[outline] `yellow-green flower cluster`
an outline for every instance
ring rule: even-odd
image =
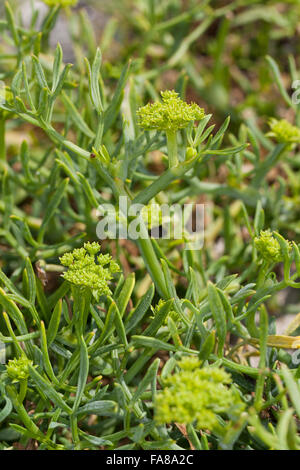
[[[71,6],[75,6],[78,2],[78,0],[43,0],[43,2],[49,6],[60,6],[64,7]]]
[[[179,129],[184,128],[192,121],[199,120],[204,117],[204,110],[194,103],[189,104],[181,100],[175,91],[166,90],[161,92],[162,102],[149,103],[137,111],[139,125],[146,130],[154,130],[175,131]]]
[[[90,289],[99,295],[110,295],[111,293],[107,283],[113,278],[113,274],[120,271],[119,265],[113,260],[109,254],[100,254],[96,256],[101,247],[98,243],[95,242],[91,243],[85,243],[83,248],[76,249],[69,253],[64,254],[60,259],[61,264],[69,268],[62,276],[73,285]]]
[[[201,362],[196,358],[186,357],[179,363],[180,371],[169,377],[165,381],[163,391],[157,394],[155,405],[155,419],[160,424],[175,422],[182,424],[187,424],[196,422],[198,429],[214,430],[218,423],[217,415],[221,413],[227,413],[231,416],[238,415],[244,410],[244,404],[242,403],[237,391],[230,386],[232,381],[230,376],[223,368],[211,367],[200,368]]]
[[[151,318],[155,318],[159,313],[160,310],[164,305],[167,301],[162,299],[159,299],[158,303],[154,306],[156,307],[151,306],[151,309],[153,314]],[[168,324],[168,319],[170,318],[176,322],[180,320],[180,316],[176,311],[171,309],[165,319],[163,324],[166,325]]]
[[[19,381],[27,379],[29,376],[29,370],[27,366],[32,365],[32,361],[25,357],[20,357],[9,361],[6,367],[6,370],[8,375],[13,381],[14,382],[19,382]]]
[[[285,143],[289,144],[300,143],[300,129],[299,129],[291,124],[285,119],[279,120],[272,118],[269,122],[270,130],[267,134],[267,136],[272,137],[276,139],[278,143]]]
[[[280,244],[277,239],[273,236],[272,231],[268,229],[269,230],[261,231],[259,237],[255,237],[254,242],[257,249],[262,257],[265,261],[273,263],[277,263],[283,261],[283,255],[282,250]],[[292,249],[290,243],[286,240],[287,248],[289,251]]]

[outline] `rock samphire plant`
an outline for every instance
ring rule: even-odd
[[[296,30],[299,13],[283,2],[215,2],[183,2],[176,1],[131,3],[123,0],[112,11],[99,39],[81,2],[46,0],[47,10],[42,18],[33,0],[29,22],[23,21],[16,2],[5,2],[0,27],[0,364],[0,449],[104,450],[295,450],[300,448],[299,289],[300,285],[299,218],[299,107],[289,95],[278,64],[264,50],[277,50],[293,80],[298,78],[297,64],[291,55],[287,64],[283,47]],[[187,227],[176,237],[180,217],[166,230],[173,214],[182,214],[187,206],[192,226],[196,225],[196,204],[204,204],[204,231],[197,246]],[[72,45],[67,58],[60,44],[53,45],[58,18],[64,24]],[[113,237],[99,236],[99,225],[112,222]],[[294,315],[284,331],[280,328],[280,316],[287,312]],[[257,39],[249,31],[268,18],[268,27],[255,29]],[[166,216],[162,209],[164,205],[173,209]]]

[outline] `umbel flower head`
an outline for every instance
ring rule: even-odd
[[[12,360],[9,360],[8,365],[7,363],[6,370],[8,375],[13,381],[14,382],[19,382],[19,381],[27,379],[29,376],[29,370],[27,366],[32,365],[32,361],[27,358],[24,356],[25,357],[16,358]]]
[[[78,249],[74,249],[73,252],[64,254],[60,259],[61,264],[69,268],[64,274],[63,272],[63,277],[72,284],[76,286],[91,289],[97,296],[102,295],[110,295],[111,293],[107,283],[113,278],[113,274],[120,271],[119,265],[113,260],[109,254],[100,254],[96,256],[101,247],[97,242],[89,243],[84,243],[84,247]]]
[[[64,7],[71,6],[75,6],[78,2],[78,0],[43,0],[43,2],[49,6],[60,6]]]
[[[254,242],[257,249],[264,260],[270,263],[277,263],[283,261],[283,253],[280,244],[277,239],[273,236],[272,231],[269,229],[264,231],[261,231],[259,237],[255,237]],[[289,252],[292,248],[289,242],[285,240]]]
[[[196,358],[187,357],[179,362],[180,371],[169,377],[165,381],[163,391],[157,394],[155,405],[155,419],[160,424],[175,422],[182,424],[187,424],[196,422],[199,429],[213,430],[217,426],[218,422],[217,414],[226,413],[232,417],[239,415],[244,408],[244,404],[242,403],[237,391],[230,386],[232,381],[230,376],[223,368],[211,367],[200,368],[201,362]]]
[[[272,137],[276,139],[278,143],[284,143],[291,144],[300,143],[300,129],[294,126],[284,119],[280,120],[274,119],[276,118],[271,118],[269,122],[270,130],[267,134],[267,136]]]
[[[187,127],[189,122],[202,119],[205,115],[204,110],[194,103],[189,104],[181,100],[177,93],[173,90],[161,91],[162,102],[149,103],[137,111],[139,125],[146,130],[153,130],[176,131],[179,129]]]

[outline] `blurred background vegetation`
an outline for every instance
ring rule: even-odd
[[[27,268],[37,282],[37,304],[44,317],[66,293],[61,274],[60,255],[96,238],[97,208],[100,203],[117,200],[107,180],[123,184],[129,193],[142,192],[166,170],[166,142],[163,135],[145,133],[137,126],[136,109],[159,98],[160,90],[175,89],[186,102],[194,101],[212,116],[210,123],[215,125],[213,132],[218,142],[193,169],[192,173],[183,174],[156,194],[158,202],[179,203],[193,202],[205,204],[205,244],[197,253],[183,250],[182,243],[161,239],[157,245],[158,256],[169,262],[173,273],[168,279],[172,295],[191,300],[201,309],[206,301],[208,280],[212,281],[228,294],[240,322],[249,315],[250,332],[254,330],[258,303],[265,302],[261,317],[266,319],[262,342],[266,353],[266,334],[280,333],[300,309],[299,283],[276,283],[287,277],[285,263],[275,263],[273,271],[266,276],[254,245],[253,235],[270,228],[300,246],[300,157],[298,139],[291,145],[268,135],[270,118],[285,119],[292,125],[300,127],[300,105],[292,100],[295,80],[300,79],[299,68],[300,1],[211,0],[105,0],[79,1],[76,7],[59,12],[52,8],[56,23],[54,30],[49,33],[55,21],[43,22],[48,10],[44,2],[10,0],[5,17],[3,1],[0,5],[0,80],[7,85],[9,106],[1,108],[0,132],[0,267],[8,278],[2,276],[12,293],[16,284],[25,295],[30,296]],[[121,265],[127,282],[131,309],[142,296],[152,291],[153,306],[158,302],[145,261],[136,245],[130,240],[107,240],[102,243],[103,253],[109,252]],[[74,64],[50,108],[47,98],[47,85],[54,82],[52,66],[57,42],[62,44],[64,65],[68,62]],[[84,58],[93,63],[98,46],[103,54],[100,77],[96,66],[95,76],[105,108],[103,126],[88,95],[90,86]],[[236,338],[227,329],[227,354],[244,365],[255,365],[256,352],[246,344],[241,354],[235,347]],[[68,304],[64,301],[61,344],[70,348],[57,362],[59,368],[77,351],[63,330],[70,327]],[[141,358],[138,341],[129,362],[128,384],[133,378],[134,387],[141,379],[141,371],[151,355],[143,358],[137,370],[135,365]],[[120,370],[113,355],[111,363],[97,365],[101,355],[95,351],[92,373],[115,379]],[[290,354],[273,351],[261,367],[276,368],[277,357],[291,366]],[[181,163],[186,155],[187,133],[179,131],[178,135]],[[109,420],[99,427],[99,435],[114,431],[115,422]],[[265,405],[274,411],[271,379],[267,385],[269,401]],[[110,174],[104,173],[100,164],[104,149]],[[99,306],[101,322],[105,320],[106,311],[104,303]],[[257,396],[261,399],[263,383],[258,381]],[[163,327],[169,341],[178,338]],[[34,97],[35,113],[31,114],[30,94]],[[39,16],[32,19],[33,5],[39,9]],[[8,335],[7,326],[1,318],[0,328]],[[144,332],[144,320],[137,326],[139,334]],[[293,276],[294,282],[300,271],[300,260]],[[244,389],[252,393],[254,389],[250,381]],[[188,345],[193,335],[193,328],[186,335]],[[221,142],[228,151],[218,152]],[[126,355],[121,367],[128,368]],[[30,326],[35,325],[27,311]],[[258,339],[257,329],[251,337]]]
[[[273,55],[280,62],[287,86],[291,85],[288,73],[288,61],[290,55],[296,57],[299,51],[299,32],[300,2],[296,0],[274,1],[237,0],[232,2],[219,0],[214,1],[172,0],[113,0],[109,2],[101,0],[79,1],[76,10],[79,22],[80,16],[88,16],[94,27],[94,31],[87,31],[101,46],[102,52],[111,63],[107,68],[107,74],[113,77],[118,76],[122,63],[130,59],[135,61],[136,70],[143,80],[148,80],[158,89],[174,86],[180,75],[188,78],[187,90],[190,97],[201,101],[208,110],[220,115],[221,119],[229,113],[237,122],[243,120],[246,113],[251,111],[262,117],[273,115],[277,111],[282,112],[280,100],[276,100],[273,78],[266,69],[265,54]],[[67,26],[68,14],[60,19],[52,35],[52,44],[61,41],[67,60],[72,60],[76,54],[69,39],[70,33]],[[22,1],[14,1],[15,7],[19,9],[25,24],[30,14],[30,0]],[[43,14],[47,8],[42,2],[36,2]],[[90,38],[80,37],[83,42]]]
[[[236,125],[253,114],[266,122],[266,117],[278,114],[282,117],[286,117],[287,112],[280,98],[272,75],[266,66],[265,58],[267,54],[276,58],[280,65],[286,87],[291,87],[288,64],[290,56],[297,57],[299,50],[299,32],[300,4],[299,0],[271,1],[241,0],[234,1],[182,0],[112,0],[108,2],[101,0],[79,1],[76,9],[78,21],[83,17],[89,17],[95,29],[87,31],[86,37],[81,37],[81,42],[89,41],[91,34],[99,45],[106,59],[106,74],[112,78],[118,77],[123,64],[129,59],[134,61],[136,72],[142,82],[147,81],[157,90],[174,87],[180,78],[186,81],[188,98],[196,100],[218,119],[223,120],[229,113]],[[68,14],[60,19],[52,35],[52,43],[61,42],[65,53],[66,60],[73,61],[77,51],[71,45],[70,36],[72,32],[68,26]],[[29,16],[30,0],[15,3],[20,10],[25,23]],[[47,7],[40,1],[40,12],[44,13]],[[73,34],[77,33],[73,23]]]
[[[278,65],[281,83],[288,97],[294,92],[292,85],[298,74],[300,0],[272,1],[238,0],[234,1],[210,0],[109,0],[79,1],[72,13],[66,9],[60,17],[50,38],[52,51],[58,41],[62,44],[65,61],[74,62],[83,74],[85,55],[91,61],[99,44],[103,55],[102,77],[107,90],[114,89],[125,64],[131,61],[131,71],[128,87],[134,82],[134,98],[137,107],[157,98],[159,90],[176,88],[187,101],[194,101],[213,115],[212,121],[217,129],[228,115],[232,118],[226,144],[234,145],[248,141],[246,125],[257,139],[251,139],[251,149],[262,160],[273,145],[264,138],[270,117],[283,118],[299,125],[297,113],[279,89],[265,56],[272,56]],[[235,156],[232,162],[209,163],[199,176],[210,185],[197,190],[198,200],[207,203],[212,219],[225,218],[224,225],[214,225],[208,231],[208,250],[213,248],[207,258],[208,263],[212,253],[216,260],[226,252],[226,266],[231,272],[243,271],[247,255],[244,232],[240,228],[240,212],[233,203],[241,197],[253,217],[257,200],[255,187],[251,193],[245,190],[251,179],[251,162],[242,156]],[[285,236],[299,243],[300,236],[299,211],[300,184],[297,177],[300,166],[300,155],[297,148],[266,174],[265,183],[259,191],[266,218],[265,226],[279,231]],[[9,59],[8,45],[0,40],[0,52],[4,52],[0,64],[0,75],[4,80],[15,73],[15,61]],[[19,123],[12,123],[6,140],[12,151],[26,138]],[[28,25],[30,14],[30,1],[11,1],[24,24]],[[153,153],[148,167],[159,174],[162,165],[161,156]],[[31,141],[39,145],[44,136],[36,130],[30,129]],[[44,2],[35,2],[41,10],[40,22],[47,9]],[[297,292],[293,310],[297,311],[299,299]],[[64,115],[55,114],[57,122],[64,120]],[[172,195],[174,200],[181,198],[179,193]],[[115,131],[121,133],[121,126],[117,125]],[[184,183],[178,190],[184,191]],[[278,310],[275,302],[274,311]]]

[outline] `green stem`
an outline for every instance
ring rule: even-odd
[[[263,404],[263,397],[265,380],[265,376],[264,371],[266,367],[267,346],[268,324],[268,315],[266,310],[263,305],[260,310],[260,353],[259,368],[261,369],[261,373],[257,379],[255,395],[254,406],[257,411],[261,411],[260,410]]]
[[[20,381],[20,387],[18,397],[19,402],[22,403],[23,403],[24,400],[26,395],[27,389],[27,383],[28,383],[27,379],[25,379]]]
[[[149,186],[139,193],[133,200],[133,204],[148,204],[148,202],[160,192],[166,188],[173,180],[177,179],[178,175],[173,173],[172,169],[168,169],[156,180]]]
[[[55,5],[57,6],[54,6],[50,7],[45,19],[44,18],[42,29],[42,34],[43,48],[47,49],[49,46],[49,39],[50,33],[54,28],[61,9],[63,7]]]
[[[169,297],[168,292],[162,270],[162,268],[158,260],[146,228],[144,224],[141,224],[141,238],[137,240],[140,251],[145,263],[147,269],[161,297],[168,299]]]
[[[73,314],[76,321],[75,322],[77,336],[79,337],[84,334],[85,328],[87,321],[90,305],[92,295],[89,289],[84,290],[79,287],[75,286],[72,288],[72,292],[74,301],[73,306]]]
[[[191,423],[186,426],[187,433],[190,441],[193,446],[194,446],[195,450],[203,450],[202,447],[201,443],[194,428],[192,424]]]
[[[70,417],[70,424],[72,436],[72,439],[75,446],[75,449],[79,449],[80,439],[79,440],[78,427],[77,418],[76,416],[72,414]]]
[[[95,141],[94,146],[97,152],[101,149],[100,148],[102,142],[104,127],[104,113],[103,111],[101,115],[99,115],[99,117],[98,124]]]
[[[243,365],[232,361],[225,358],[222,358],[222,365],[230,370],[236,371],[250,376],[250,377],[254,377],[257,378],[261,374],[261,370],[257,368],[252,367]],[[210,359],[212,359],[216,361],[220,359],[215,355],[213,353],[210,357]]]
[[[169,131],[166,133],[167,139],[168,154],[169,162],[169,168],[173,168],[173,167],[177,166],[178,162],[177,138],[176,132],[177,131]]]
[[[265,283],[268,272],[270,267],[269,263],[268,263],[264,261],[260,268],[258,275],[256,287],[257,289],[263,287],[263,286]]]
[[[142,204],[148,204],[148,202],[160,192],[169,186],[173,181],[182,177],[190,170],[194,167],[196,163],[201,156],[201,154],[199,154],[187,161],[183,162],[179,165],[168,169],[157,178],[154,182],[144,189],[133,199],[132,203],[135,204],[137,203]]]

